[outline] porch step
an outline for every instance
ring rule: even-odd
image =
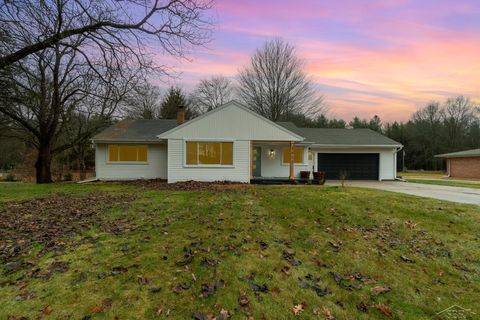
[[[299,179],[291,180],[287,178],[254,178],[250,180],[251,185],[252,184],[272,185],[293,184],[306,184],[310,181],[307,179]]]

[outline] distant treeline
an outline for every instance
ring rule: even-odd
[[[349,122],[337,119],[329,119],[324,114],[313,119],[300,115],[291,116],[290,120],[298,126],[310,127],[337,128],[351,127],[356,128],[368,128],[380,132],[404,145],[405,159],[403,163],[403,152],[398,153],[398,170],[406,169],[445,170],[445,161],[434,157],[439,154],[463,150],[480,148],[480,108],[463,96],[448,99],[445,103],[433,102],[414,113],[407,122],[382,123],[380,118],[376,116],[369,120],[356,117]]]

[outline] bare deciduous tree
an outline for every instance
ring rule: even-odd
[[[275,121],[286,119],[291,115],[297,113],[311,115],[318,114],[323,109],[323,97],[316,92],[311,81],[304,70],[304,63],[301,59],[297,57],[294,47],[288,43],[280,39],[275,39],[266,42],[262,47],[258,49],[251,58],[250,65],[240,72],[239,77],[240,86],[239,93],[242,100],[251,108],[258,113],[271,120]]]
[[[196,110],[200,115],[219,107],[224,104],[233,99],[233,90],[234,90],[232,82],[227,78],[223,76],[214,76],[208,79],[202,79],[193,92],[191,100]]]
[[[160,113],[162,98],[162,94],[160,88],[151,84],[147,83],[143,83],[136,87],[135,87],[127,97],[122,105],[123,112],[127,118],[134,119],[156,119],[160,118]]]
[[[35,166],[37,183],[51,183],[51,162],[53,156],[78,144],[89,140],[92,134],[102,127],[111,116],[125,95],[138,80],[136,73],[127,74],[126,70],[122,71],[107,67],[92,69],[87,65],[83,63],[84,59],[78,59],[78,52],[68,47],[63,47],[58,44],[53,48],[31,55],[13,66],[8,73],[3,73],[0,79],[0,85],[5,89],[0,94],[0,112],[12,119],[12,130],[18,131],[18,136],[37,148],[38,153]],[[98,121],[90,121],[94,118]]]
[[[455,148],[461,143],[461,139],[468,129],[470,125],[476,118],[478,114],[478,110],[470,100],[471,99],[461,96],[448,99],[443,110],[443,116],[448,136],[448,140],[450,143],[450,148]]]
[[[166,67],[154,64],[151,60],[150,49],[154,46],[159,51],[170,55],[183,56],[186,50],[206,42],[210,34],[210,22],[204,19],[204,12],[211,7],[211,0],[126,0],[122,1],[108,0],[18,0],[0,2],[0,107],[0,113],[11,119],[20,136],[30,141],[39,151],[35,167],[37,183],[51,182],[51,162],[54,155],[90,139],[92,135],[114,113],[130,91],[146,78],[146,72],[168,73]]]
[[[0,37],[9,41],[0,40],[0,70],[34,53],[42,51],[59,43],[66,45],[82,36],[84,43],[78,49],[82,54],[89,55],[89,51],[107,53],[120,64],[126,63],[125,58],[127,56],[134,60],[140,60],[146,57],[138,54],[145,51],[144,45],[159,45],[161,50],[174,55],[183,55],[185,48],[189,45],[195,46],[203,44],[210,36],[209,21],[204,18],[204,12],[212,7],[211,0],[96,0],[17,0],[13,1],[0,1]]]

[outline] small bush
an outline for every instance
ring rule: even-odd
[[[5,178],[4,181],[11,182],[17,181],[16,180],[16,178],[14,174],[10,173],[8,173]]]
[[[63,178],[64,181],[72,181],[73,179],[73,174],[70,172],[69,172],[65,174]]]

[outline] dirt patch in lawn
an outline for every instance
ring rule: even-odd
[[[133,228],[126,220],[108,221],[104,218],[105,212],[116,206],[127,206],[135,197],[131,195],[116,195],[100,192],[79,196],[59,195],[16,202],[8,202],[0,207],[0,261],[7,261],[29,251],[34,243],[43,245],[42,252],[61,250],[66,247],[71,238],[80,234],[82,230],[89,228],[93,225],[100,225],[104,230],[115,234],[127,231]]]
[[[168,184],[165,180],[157,179],[153,179],[149,180],[138,180],[121,182],[124,184],[137,186],[145,188],[160,190],[181,191],[213,191],[218,192],[236,190],[246,188],[250,185],[249,184],[236,182],[224,181],[205,182],[191,181],[172,183]]]

